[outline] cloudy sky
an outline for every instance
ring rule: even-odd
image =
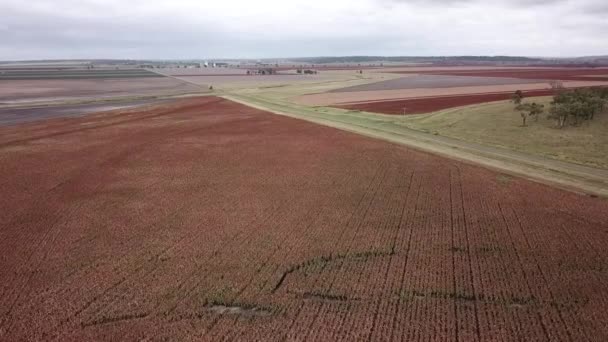
[[[608,0],[201,0],[27,0],[0,0],[0,60],[79,58],[151,58],[155,59],[194,58],[246,58],[354,55],[496,55],[563,56],[608,55]]]

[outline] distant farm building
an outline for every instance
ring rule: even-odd
[[[248,70],[247,73],[247,75],[273,75],[277,74],[276,70],[272,68],[260,68],[258,69],[252,70]]]
[[[313,74],[317,74],[318,72],[317,70],[307,69],[297,69],[297,73],[300,74],[306,74],[308,75]]]

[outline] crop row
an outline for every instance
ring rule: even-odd
[[[606,202],[586,197],[378,141],[292,119],[271,115],[218,98],[180,100],[172,105],[142,112],[128,111],[128,121],[116,113],[100,116],[53,124],[33,124],[0,149],[0,178],[7,180],[8,197],[2,200],[1,266],[11,278],[0,287],[0,338],[5,339],[113,340],[121,339],[218,340],[451,340],[455,341],[516,340],[601,340],[607,337],[608,286],[606,280]],[[89,130],[73,130],[88,122]]]

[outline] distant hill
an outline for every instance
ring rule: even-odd
[[[588,56],[576,58],[577,60],[582,61],[593,63],[608,64],[608,55],[604,56]]]
[[[525,65],[540,66],[591,67],[608,66],[608,55],[588,56],[567,58],[545,57],[501,56],[330,56],[283,58],[243,59],[228,58],[224,59],[184,59],[166,60],[144,59],[140,60],[118,59],[92,59],[62,60],[35,60],[13,61],[0,61],[0,67],[22,66],[26,65],[30,66],[73,65],[82,65],[87,64],[115,66],[126,65],[136,66],[142,64],[189,63],[198,63],[206,61],[222,61],[236,64],[244,62],[248,63],[265,62],[271,64],[279,63],[324,64],[375,64],[388,63],[417,64],[415,63],[452,66],[459,65]]]
[[[389,62],[393,63],[397,62],[402,63],[422,63],[445,64],[455,64],[504,63],[536,63],[545,62],[545,60],[540,58],[509,56],[342,56],[338,57],[315,57],[293,58],[289,60],[302,63],[324,64],[333,63],[368,63]]]

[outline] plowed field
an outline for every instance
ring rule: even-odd
[[[398,71],[393,73],[411,74],[410,73],[433,75],[447,75],[460,76],[483,77],[502,77],[509,78],[532,79],[562,80],[575,81],[584,81],[592,79],[606,81],[608,81],[608,68],[560,68],[538,69],[528,68],[514,69],[464,70],[450,70],[428,71]]]
[[[489,102],[496,101],[507,100],[511,98],[514,93],[507,93],[472,94],[468,95],[429,97],[398,100],[368,102],[356,103],[334,106],[345,109],[366,111],[387,114],[423,114],[445,109]],[[555,93],[551,90],[538,90],[536,91],[528,91],[524,92],[524,96],[528,97],[535,96],[547,96]]]
[[[188,99],[144,111],[126,110],[86,117],[57,120],[0,128],[0,340],[111,341],[306,340],[483,341],[506,340],[539,341],[608,341],[608,203],[604,200],[571,193],[383,142],[294,119],[273,115],[217,98]]]
[[[169,77],[161,77],[128,78],[108,79],[45,79],[0,81],[0,104],[9,103],[16,103],[34,101],[45,101],[68,100],[87,98],[97,99],[115,97],[166,95],[197,92],[203,91],[198,87]]]
[[[368,91],[375,91],[405,89],[440,88],[450,88],[479,86],[485,86],[530,84],[543,82],[543,80],[535,79],[523,79],[500,77],[485,77],[438,75],[411,75],[411,76],[373,83],[341,88],[329,91],[331,93]]]

